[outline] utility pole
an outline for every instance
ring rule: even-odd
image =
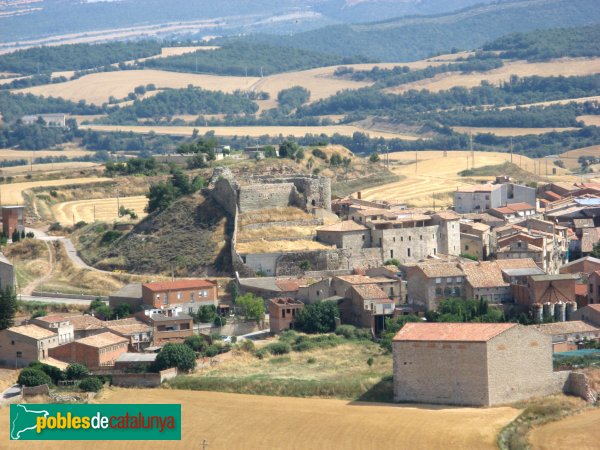
[[[511,165],[513,162],[513,140],[511,136],[510,138],[510,159]]]
[[[472,132],[470,132],[470,147],[472,162],[472,167],[475,168],[475,157],[473,147],[473,141]]]

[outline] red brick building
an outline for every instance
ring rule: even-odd
[[[3,231],[6,236],[10,239],[14,231],[17,230],[20,232],[24,230],[24,206],[2,206],[2,217]]]
[[[184,304],[214,304],[215,308],[218,304],[218,288],[217,284],[207,280],[198,279],[194,280],[182,280],[167,282],[157,282],[147,283],[142,285],[142,304],[155,308],[167,308],[173,305]]]
[[[535,303],[544,304],[542,303],[576,302],[575,287],[579,279],[578,275],[570,274],[561,274],[557,275],[535,275],[527,277],[527,285],[512,285],[514,299],[517,304],[530,307]]]
[[[80,339],[71,343],[50,349],[49,354],[53,358],[70,363],[79,363],[84,365],[93,370],[103,367],[109,367],[113,366],[120,355],[128,351],[129,339],[123,337],[110,332],[107,332]]]
[[[275,298],[270,300],[268,305],[269,311],[270,329],[271,333],[278,333],[290,329],[292,323],[296,316],[296,314],[304,308],[304,304],[298,300],[290,298]]]

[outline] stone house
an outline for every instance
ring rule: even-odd
[[[425,262],[406,267],[406,274],[408,303],[422,310],[436,310],[442,300],[449,298],[465,298],[466,277],[464,271],[454,262]]]
[[[491,230],[490,226],[482,223],[460,221],[459,227],[460,225],[460,253],[477,257],[480,260],[486,260],[491,252]]]
[[[560,302],[566,303],[571,302],[575,303],[576,299],[575,292],[575,286],[580,278],[576,275],[570,274],[561,274],[557,275],[535,275],[527,277],[527,284],[523,285],[512,285],[514,299],[516,303],[523,306],[530,307],[535,303],[541,304],[548,303],[554,304]]]
[[[103,322],[103,326],[105,330],[128,339],[129,350],[139,352],[150,346],[153,341],[152,331],[152,327],[146,323],[134,318],[125,318],[127,319],[122,319]]]
[[[506,194],[503,195],[503,185],[484,184],[479,185],[460,187],[454,194],[454,210],[461,214],[485,211],[494,208],[502,206],[506,203]]]
[[[129,283],[117,291],[109,295],[109,307],[114,308],[122,304],[126,304],[130,306],[130,311],[133,313],[138,311],[142,304],[142,283]]]
[[[127,352],[129,343],[128,339],[110,332],[106,332],[84,338],[56,347],[50,349],[50,356],[59,360],[70,363],[80,363],[92,370],[113,366],[120,355]]]
[[[565,381],[566,376],[555,376],[553,372],[551,338],[533,328],[511,323],[407,323],[395,336],[393,342],[394,400],[398,402],[408,402],[478,406],[490,406],[514,402],[561,391]]]
[[[4,235],[11,239],[12,235],[14,231],[18,231],[20,233],[24,230],[25,224],[24,225],[25,210],[25,206],[2,206],[2,223]]]
[[[359,284],[351,287],[347,296],[339,305],[341,322],[351,324],[361,328],[369,328],[374,334],[378,335],[384,327],[385,318],[390,318],[394,316],[395,304],[379,286],[374,284]]]
[[[58,335],[58,341],[59,345],[70,342],[74,340],[74,328],[68,317],[60,315],[50,315],[48,316],[44,316],[32,319],[31,323],[52,331]]]
[[[496,256],[498,260],[521,259],[530,258],[534,260],[539,267],[545,270],[545,264],[544,249],[538,246],[531,244],[525,240],[517,239],[500,248],[496,252]]]
[[[290,329],[291,325],[295,318],[297,313],[304,308],[304,304],[298,300],[290,298],[275,298],[269,300],[268,306],[270,329],[270,333],[278,333]]]
[[[66,128],[66,115],[58,113],[44,113],[46,114],[30,115],[25,115],[21,117],[23,124],[29,125],[36,124],[41,118],[47,127],[55,127]]]
[[[158,345],[172,341],[179,342],[194,334],[193,318],[185,313],[176,311],[167,311],[171,314],[165,314],[163,310],[152,309],[136,314],[136,317],[150,325],[152,328],[153,344]]]
[[[350,288],[361,285],[377,285],[382,291],[386,293],[387,298],[393,299],[399,302],[402,289],[402,282],[398,277],[392,276],[374,276],[374,277],[363,275],[341,275],[332,278],[328,297],[337,296],[349,298],[350,296]]]
[[[580,320],[598,327],[600,327],[600,304],[591,304],[579,309],[572,314],[573,320]]]
[[[369,230],[365,225],[356,222],[352,220],[346,220],[334,224],[320,227],[316,229],[317,237],[317,241],[330,245],[334,245],[338,248],[351,249],[371,248],[371,238]]]
[[[168,308],[174,305],[183,305],[187,308],[191,308],[194,313],[201,305],[211,305],[218,306],[218,287],[216,283],[206,280],[196,279],[194,280],[181,280],[166,282],[160,282],[146,283],[142,285],[142,299],[145,306],[161,309]]]
[[[512,292],[510,284],[504,280],[501,267],[494,261],[481,261],[477,263],[469,263],[461,264],[460,266],[466,276],[465,297],[469,299],[484,300],[490,303],[500,303],[512,301]]]
[[[600,303],[600,269],[589,274],[587,282],[588,289],[587,290],[587,303],[591,305],[592,304],[596,304]]]
[[[93,316],[86,314],[82,315],[70,316],[67,318],[73,327],[74,337],[75,340],[101,333],[105,331],[102,324],[103,322],[99,319]]]
[[[586,256],[570,262],[560,267],[559,272],[562,274],[570,273],[571,274],[575,274],[586,275],[586,278],[592,273],[600,269],[600,259],[589,256]]]
[[[55,331],[32,324],[16,326],[0,331],[0,362],[5,365],[11,367],[23,367],[34,361],[42,360],[47,358],[51,349],[59,345],[59,339],[58,335]]]
[[[508,204],[505,206],[493,208],[488,210],[488,214],[495,216],[505,221],[510,222],[519,221],[532,216],[536,215],[536,207],[533,205],[525,203],[515,203],[513,204]]]

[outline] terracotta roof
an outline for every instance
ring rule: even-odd
[[[104,327],[116,332],[128,335],[131,334],[136,334],[140,333],[149,332],[152,328],[147,324],[142,322],[134,318],[126,318],[128,319],[115,320],[111,321],[103,322]]]
[[[590,308],[595,310],[596,311],[600,312],[600,304],[590,304],[584,307],[585,308]]]
[[[173,290],[193,289],[198,288],[202,288],[215,287],[217,284],[207,280],[199,279],[195,280],[180,280],[168,282],[158,282],[146,283],[142,286],[154,292],[159,292]]]
[[[49,316],[45,316],[37,317],[36,320],[42,321],[48,323],[65,322],[69,320],[67,317],[60,315],[47,315]]]
[[[519,202],[517,203],[507,204],[506,206],[511,209],[515,211],[524,211],[528,210],[535,209],[535,206],[533,206],[527,203],[523,202]]]
[[[299,290],[300,284],[298,280],[292,279],[279,279],[275,281],[275,285],[282,291],[285,292],[294,292]]]
[[[454,263],[435,263],[425,263],[417,265],[423,272],[428,278],[451,277],[464,276],[464,272]]]
[[[343,276],[336,276],[335,278],[339,279],[353,285],[371,284],[382,283],[387,283],[394,280],[384,277],[371,277],[363,275],[347,275]]]
[[[374,284],[368,284],[366,285],[353,286],[352,289],[356,291],[359,296],[365,300],[378,299],[388,299],[388,295],[378,286]]]
[[[462,222],[461,225],[464,225],[469,227],[475,230],[482,231],[486,231],[490,230],[491,227],[488,225],[483,223],[473,222],[472,223],[466,222]]]
[[[562,199],[562,196],[551,191],[548,191],[543,194],[549,197],[553,200],[558,200]]]
[[[551,335],[566,334],[574,333],[591,332],[600,332],[600,328],[594,326],[582,321],[568,321],[566,322],[560,322],[535,325],[534,324],[535,328],[545,334]]]
[[[441,211],[439,212],[435,212],[433,215],[440,217],[441,219],[448,220],[459,220],[460,216],[453,211]]]
[[[505,282],[502,276],[502,269],[495,262],[485,261],[474,264],[465,264],[461,265],[462,268],[467,277],[469,284],[474,288],[479,288],[504,287],[510,285]]]
[[[394,336],[394,341],[442,341],[465,342],[485,342],[506,331],[516,326],[514,323],[408,323]]]
[[[58,335],[54,332],[37,325],[29,324],[28,325],[24,325],[12,327],[8,329],[9,331],[20,334],[24,336],[30,337],[34,339],[44,339],[57,336]]]
[[[274,298],[269,300],[271,301],[269,302],[279,305],[292,305],[294,305],[292,306],[304,304],[299,300],[291,298]]]
[[[346,220],[331,225],[319,227],[318,226],[317,231],[341,232],[354,231],[363,231],[368,229],[367,227],[352,220]]]
[[[520,248],[518,247],[513,247],[512,250],[510,245],[505,246],[501,248],[496,252],[500,253],[513,252],[519,253],[517,252],[542,252],[543,250],[542,248],[528,243],[529,244],[525,247]],[[513,244],[517,242],[520,242],[516,240]]]
[[[69,322],[74,326],[74,330],[91,330],[98,329],[102,328],[102,321],[93,316],[89,315],[80,315],[68,317]]]
[[[86,337],[75,341],[76,342],[88,346],[100,348],[121,343],[127,343],[127,339],[121,336],[115,334],[111,332],[106,332],[95,335]]]
[[[532,268],[536,268],[538,267],[534,260],[530,258],[514,258],[516,259],[501,260],[497,260],[496,263],[501,269],[511,269]]]

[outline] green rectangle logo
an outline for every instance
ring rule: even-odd
[[[10,404],[10,440],[181,440],[181,404],[28,404]]]

